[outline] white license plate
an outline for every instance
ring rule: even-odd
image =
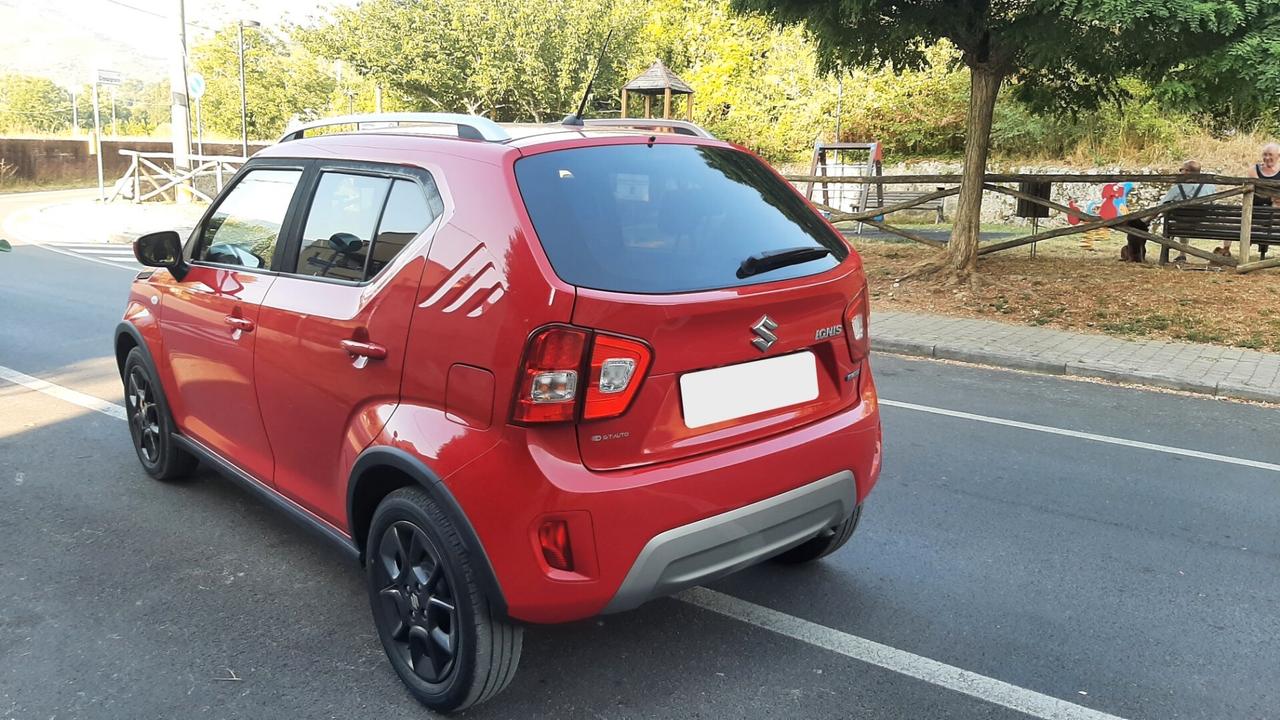
[[[691,429],[815,400],[819,395],[815,355],[807,351],[789,355],[685,374],[680,379],[682,406],[685,425]]]

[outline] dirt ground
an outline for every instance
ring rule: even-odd
[[[1082,248],[1079,235],[1040,243],[1035,259],[1024,246],[980,258],[977,285],[956,287],[928,280],[897,280],[940,251],[911,242],[859,236],[849,238],[864,259],[870,287],[872,310],[917,311],[1095,332],[1129,338],[1164,338],[1280,352],[1280,268],[1243,275],[1210,270],[1199,260],[1183,269],[1157,266],[1159,246],[1148,244],[1148,264],[1119,262],[1121,236],[1096,237],[1092,248]],[[1196,244],[1207,249],[1214,243],[1203,241]]]

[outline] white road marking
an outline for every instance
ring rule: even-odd
[[[110,267],[123,269],[132,273],[135,273],[142,267],[135,262],[132,263],[133,267],[128,267],[123,264],[109,260],[92,257],[82,254],[61,249],[47,244],[28,242],[26,245],[37,247],[44,250]]]
[[[1014,685],[796,617],[705,588],[696,587],[682,592],[674,597],[690,604],[793,639],[913,678],[1045,720],[1121,720],[1119,717]]]
[[[123,406],[56,384],[20,372],[0,365],[0,378],[23,387],[60,399],[78,406],[104,414],[123,421],[127,418],[126,411]]]
[[[911,410],[961,419],[1044,433],[1145,450],[1276,472],[1280,472],[1280,464],[1266,462],[1194,450],[1109,436],[970,413],[905,402],[881,399],[880,403],[884,406]]]

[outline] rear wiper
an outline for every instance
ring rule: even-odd
[[[769,251],[758,253],[751,256],[742,261],[736,273],[737,277],[741,279],[780,268],[812,261],[827,256],[832,252],[829,248],[806,246]]]

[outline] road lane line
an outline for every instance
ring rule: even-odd
[[[1188,449],[1042,425],[905,402],[881,399],[880,404],[885,406],[1003,426],[1133,448],[1259,469],[1274,472],[1280,472],[1280,464],[1266,462]]]
[[[0,365],[0,378],[15,384],[115,418],[124,420],[128,417],[123,406],[59,385],[23,373]]]
[[[99,264],[105,266],[123,269],[136,274],[137,269],[126,267],[118,263],[87,256],[77,253],[59,249],[50,245],[36,242],[25,242],[24,245],[38,248],[70,257]]]
[[[681,601],[760,628],[903,675],[1045,720],[1121,720],[1119,717],[1011,684],[793,616],[706,588],[696,587],[674,596]]]

